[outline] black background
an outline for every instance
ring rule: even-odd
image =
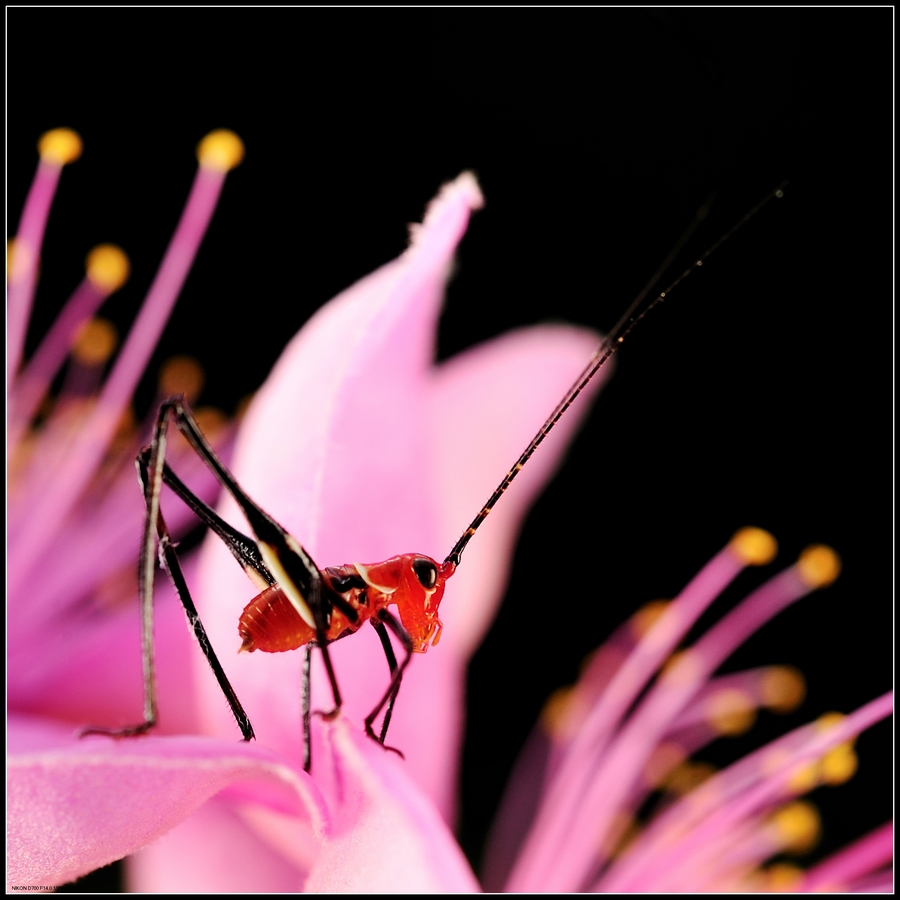
[[[474,863],[512,760],[548,694],[576,677],[578,662],[623,618],[646,600],[674,594],[741,524],[761,524],[779,537],[785,564],[809,542],[828,542],[843,555],[845,572],[837,585],[794,606],[745,645],[727,668],[793,662],[809,676],[809,697],[788,720],[765,716],[749,738],[712,747],[707,757],[722,763],[827,710],[851,711],[890,687],[892,678],[891,489],[892,10],[888,9],[444,9],[440,10],[262,9],[16,9],[8,10],[8,182],[12,231],[36,163],[35,140],[47,128],[67,124],[84,136],[85,156],[66,172],[51,216],[29,350],[80,277],[84,253],[101,240],[118,242],[132,255],[133,279],[105,311],[126,329],[165,249],[193,176],[196,141],[214,127],[231,127],[246,140],[247,159],[229,178],[218,211],[137,400],[139,413],[152,401],[154,370],[172,353],[191,353],[205,364],[208,382],[201,400],[232,411],[238,399],[259,386],[283,346],[319,304],[403,250],[407,231],[439,184],[469,167],[478,173],[487,201],[464,241],[441,328],[442,357],[517,325],[554,318],[608,330],[654,271],[705,198],[715,195],[714,210],[684,258],[699,254],[780,180],[790,187],[684,285],[634,334],[561,474],[530,516],[503,611],[471,669],[461,835]],[[891,815],[890,726],[883,724],[860,739],[861,772],[848,787],[816,792],[826,825],[818,856],[875,827]],[[743,576],[732,602],[763,576]]]

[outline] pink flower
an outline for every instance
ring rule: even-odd
[[[769,563],[776,553],[775,541],[764,531],[748,528],[737,533],[670,604],[652,603],[629,620],[593,655],[575,689],[550,703],[515,771],[487,853],[486,887],[502,886],[509,891],[689,892],[707,891],[806,890],[826,886],[846,890],[890,889],[893,829],[890,822],[839,855],[807,871],[782,863],[767,865],[777,854],[810,848],[819,836],[816,809],[798,798],[819,785],[845,782],[856,771],[851,739],[892,712],[892,694],[886,694],[847,717],[832,715],[794,731],[714,775],[689,757],[718,736],[745,732],[762,706],[786,712],[803,700],[803,682],[796,671],[772,666],[715,677],[715,670],[757,629],[790,604],[836,579],[841,565],[834,551],[820,545],[806,549],[796,564],[772,577],[685,650],[672,652],[711,603],[745,566]],[[657,790],[664,794],[649,814],[637,815]]]
[[[218,540],[209,538],[188,565],[188,579],[207,629],[259,737],[245,745],[203,658],[187,637],[183,612],[163,578],[158,579],[157,666],[160,678],[160,726],[152,736],[128,740],[75,736],[78,725],[127,725],[139,718],[140,672],[134,585],[117,586],[116,574],[133,571],[143,509],[130,462],[137,446],[108,450],[116,424],[202,237],[225,173],[219,164],[202,167],[189,207],[133,333],[95,400],[78,405],[64,395],[40,431],[29,430],[24,374],[13,384],[11,429],[28,452],[11,486],[9,726],[9,885],[56,885],[130,853],[130,888],[145,891],[468,891],[480,888],[452,835],[466,663],[487,628],[502,591],[518,525],[578,424],[579,404],[542,447],[473,540],[443,599],[441,645],[414,659],[403,682],[388,741],[405,753],[404,761],[361,735],[360,722],[384,691],[389,672],[370,628],[332,646],[345,704],[341,719],[313,724],[313,771],[302,772],[299,654],[237,654],[237,615],[255,591]],[[565,702],[555,702],[525,751],[489,851],[485,886],[518,890],[700,890],[885,886],[892,839],[889,825],[805,874],[766,866],[767,860],[814,830],[796,798],[814,784],[849,772],[852,737],[891,710],[888,695],[844,718],[797,730],[657,809],[639,834],[628,825],[654,788],[691,774],[686,756],[760,705],[786,703],[792,677],[766,669],[715,677],[718,664],[763,621],[836,574],[835,556],[822,548],[772,579],[673,661],[670,655],[695,620],[745,564],[767,562],[774,552],[769,536],[753,530],[730,542],[660,616],[640,613],[608,639]],[[405,254],[344,292],[316,315],[288,347],[224,452],[246,491],[298,538],[320,565],[374,561],[416,550],[441,559],[595,348],[596,337],[576,329],[541,327],[515,332],[436,367],[432,363],[437,317],[455,248],[482,196],[471,176],[462,175],[434,200]],[[173,466],[207,498],[215,491],[203,467],[173,441]],[[314,654],[313,708],[328,708],[330,691]],[[168,522],[181,529],[188,519],[173,496],[163,497]],[[28,311],[35,270],[17,291]],[[42,227],[22,227],[37,256]],[[223,501],[220,511],[241,528],[234,504]],[[125,596],[127,607],[103,605],[110,596]]]
[[[409,666],[389,737],[406,755],[405,762],[359,735],[358,725],[388,681],[377,637],[368,630],[334,646],[334,660],[345,698],[344,717],[330,726],[314,721],[313,777],[301,771],[299,654],[245,654],[228,659],[227,647],[237,648],[237,615],[254,591],[220,545],[206,545],[191,579],[202,616],[260,739],[243,745],[220,695],[210,697],[207,665],[184,637],[183,614],[171,597],[162,600],[157,629],[157,667],[161,677],[160,728],[155,735],[130,741],[75,737],[76,724],[128,724],[138,717],[140,691],[134,610],[105,613],[97,608],[97,588],[138,544],[92,552],[83,497],[67,486],[68,503],[43,495],[34,460],[22,496],[22,566],[10,576],[20,599],[9,623],[25,639],[10,681],[10,884],[58,884],[135,851],[182,824],[133,862],[131,883],[140,889],[217,889],[295,890],[307,888],[474,889],[478,885],[444,821],[452,820],[465,664],[489,623],[502,589],[517,526],[577,424],[578,414],[566,418],[479,533],[444,599],[442,644]],[[286,526],[321,564],[376,560],[413,549],[442,558],[596,346],[596,336],[565,327],[525,329],[435,368],[431,361],[443,286],[471,209],[482,203],[475,181],[465,174],[440,194],[404,256],[355,285],[321,311],[293,341],[245,417],[232,468],[250,494]],[[66,579],[45,565],[48,544],[26,513],[38,503],[54,512],[86,558],[65,559],[64,566],[83,566],[77,589],[41,588]],[[104,435],[99,434],[96,412],[75,440],[73,471],[81,476],[79,492],[93,479],[121,407],[103,412]],[[185,870],[174,858],[199,828],[205,836]],[[114,506],[99,500],[89,516],[111,518],[125,503],[115,480]],[[314,708],[329,705],[321,672],[313,669]],[[96,404],[101,409],[119,370],[115,367]],[[141,501],[132,477],[132,507],[139,519]],[[36,610],[25,599],[36,587],[42,598]],[[50,652],[28,653],[38,639]]]

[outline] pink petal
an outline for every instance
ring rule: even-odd
[[[341,722],[332,729],[333,759],[341,795],[332,830],[305,886],[308,892],[475,892],[479,886],[465,858],[437,811],[409,780],[400,761],[385,754],[376,746]]]
[[[69,622],[60,639],[63,646],[61,652],[35,666],[31,678],[10,678],[9,703],[18,711],[66,721],[77,727],[91,724],[119,728],[140,720],[143,694],[138,603],[135,596],[128,606],[102,616],[94,615],[79,622]],[[188,629],[184,611],[167,579],[160,576],[154,610],[154,628],[160,717],[157,734],[199,733],[199,720],[192,683],[194,678],[193,659],[199,650]],[[186,567],[190,584],[196,567],[189,557]]]
[[[318,313],[288,347],[245,418],[234,461],[234,472],[251,496],[293,533],[321,565],[375,561],[409,550],[437,553],[438,542],[433,535],[435,504],[427,449],[428,370],[446,274],[471,209],[481,199],[471,177],[461,177],[435,201],[413,247],[397,260],[350,288]],[[214,540],[203,547],[197,600],[211,637],[263,743],[296,760],[301,760],[300,670],[302,654],[244,654],[230,665],[226,648],[238,646],[236,627],[239,612],[255,593],[223,547]],[[346,710],[357,721],[368,713],[387,686],[387,669],[375,634],[366,629],[345,643],[356,661],[366,660],[365,678],[342,678]],[[205,703],[213,733],[234,734],[234,725],[213,685]],[[317,670],[314,674],[314,708],[331,706],[327,682]],[[348,649],[339,644],[334,647],[335,664],[340,672]],[[239,522],[233,503],[223,504],[225,518]]]
[[[310,778],[259,746],[200,738],[148,737],[122,742],[99,736],[78,740],[71,729],[40,720],[14,716],[9,721],[8,798],[8,884],[59,885],[133,852],[177,825],[215,794],[230,786],[248,797],[305,820],[314,832],[321,833],[329,825],[324,801]]]
[[[307,823],[257,804],[214,798],[175,830],[143,850],[129,863],[129,888],[142,892],[252,892],[343,891],[388,892],[475,891],[479,889],[471,869],[436,809],[410,780],[400,759],[386,753],[352,729],[344,719],[324,727],[328,740],[317,748],[324,780],[332,783],[331,825],[316,836]]]
[[[145,893],[296,893],[302,890],[309,866],[300,867],[291,859],[280,853],[250,828],[243,814],[248,809],[215,796],[184,822],[158,840],[148,845],[127,861],[127,883],[129,891]],[[301,820],[274,813],[285,836],[293,839],[298,847],[312,846],[318,851],[318,843],[312,840],[310,829]],[[305,834],[298,835],[299,828],[305,828]]]
[[[439,559],[445,556],[549,415],[599,345],[599,336],[589,330],[557,325],[548,325],[514,331],[462,353],[437,368],[430,396],[431,430],[440,539]],[[441,608],[446,627],[440,650],[448,643],[465,662],[474,652],[492,622],[508,578],[514,546],[528,510],[558,468],[572,438],[590,408],[591,398],[612,371],[610,364],[602,370],[535,453],[466,548],[460,568],[446,589],[449,598]]]

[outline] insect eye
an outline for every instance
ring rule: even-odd
[[[431,589],[435,586],[437,578],[437,571],[433,562],[429,559],[422,557],[418,557],[413,561],[412,566],[416,576],[424,588]]]

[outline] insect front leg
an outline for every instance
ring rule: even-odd
[[[366,734],[383,745],[404,671],[412,656],[413,645],[408,633],[400,621],[389,610],[383,609],[378,612],[379,623],[375,625],[381,639],[392,675],[391,681],[384,695],[365,721]],[[398,667],[385,629],[385,625],[396,635],[403,645],[406,654],[402,662]],[[380,736],[376,735],[372,726],[378,714],[387,703],[387,708]],[[402,756],[399,750],[385,745],[386,749],[392,750]]]
[[[382,621],[373,621],[373,626],[378,634],[387,660],[392,678],[398,668],[396,658],[386,629]],[[380,735],[377,739],[380,743],[384,744],[392,715],[393,708],[400,686],[399,681],[395,686],[389,699],[382,724]],[[369,735],[374,738],[374,733]]]

